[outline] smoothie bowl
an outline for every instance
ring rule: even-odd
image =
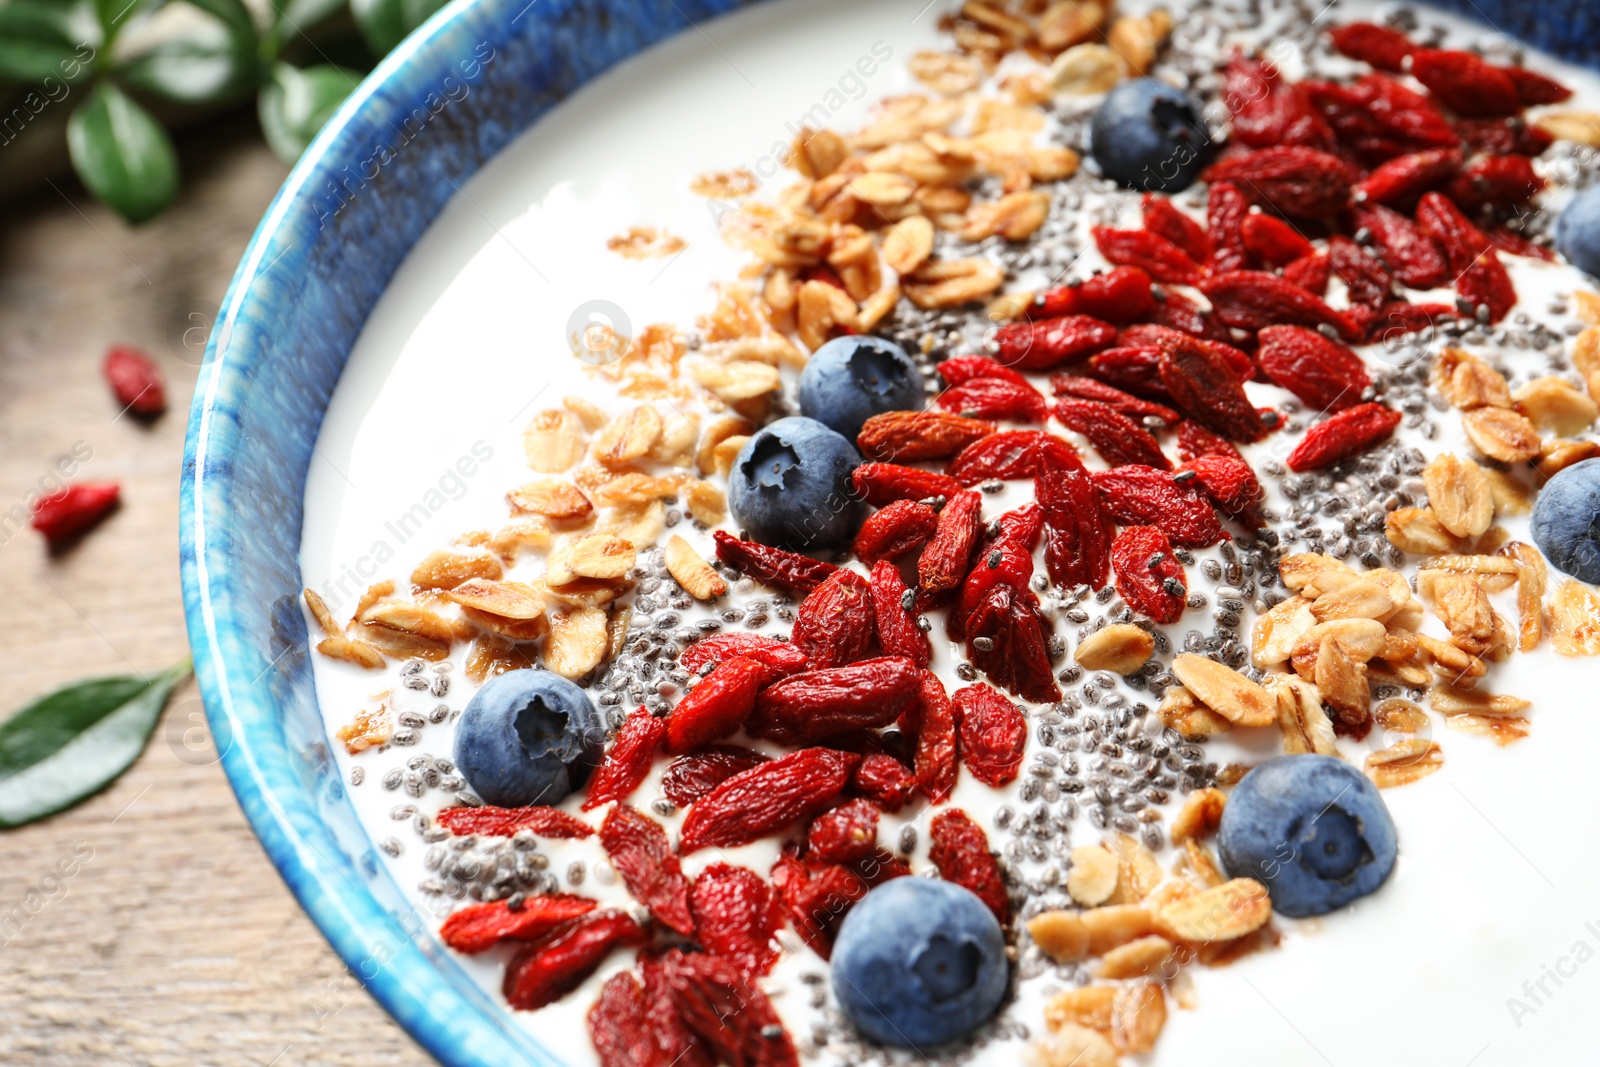
[[[190,425],[182,529],[185,591],[198,672],[228,776],[272,860],[351,969],[427,1049],[447,1064],[1010,1063],[1347,1062],[1375,1043],[1418,1062],[1569,1060],[1586,1033],[1582,994],[1597,857],[1570,835],[1597,807],[1586,773],[1594,735],[1570,697],[1600,644],[1593,375],[1600,367],[1600,213],[1592,192],[1600,80],[1463,20],[1397,5],[1010,4],[608,4],[477,0],[445,9],[367,80],[300,162],[251,243],[215,328]]]

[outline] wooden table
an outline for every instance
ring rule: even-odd
[[[120,481],[125,504],[101,527],[67,553],[52,557],[34,531],[0,529],[5,678],[0,717],[39,695],[84,676],[162,669],[187,655],[177,556],[178,489],[185,424],[203,336],[255,224],[286,173],[245,118],[186,135],[185,190],[177,207],[143,228],[131,229],[68,182],[0,208],[0,514],[10,509],[79,441],[93,450],[79,477]],[[291,898],[242,818],[207,738],[193,682],[180,689],[143,757],[119,782],[75,810],[0,838],[0,1063],[150,1067],[424,1064],[432,1062],[361,989]],[[99,371],[104,352],[114,341],[140,345],[166,371],[171,408],[152,426],[121,417]]]

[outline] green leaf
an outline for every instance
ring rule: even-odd
[[[256,24],[250,13],[241,0],[188,0],[189,3],[212,15],[232,31],[254,42],[256,35]]]
[[[360,80],[359,73],[334,65],[322,65],[301,69],[280,61],[273,66],[269,82],[263,89],[258,102],[260,121],[268,144],[281,159],[290,164],[295,161]]]
[[[172,691],[191,671],[187,661],[151,679],[116,677],[78,683],[44,697],[0,725],[0,828],[14,828],[69,808],[110,784],[139,757]]]
[[[283,36],[307,32],[344,10],[348,5],[346,0],[271,0],[273,7],[272,25],[276,28],[281,28]]]
[[[103,83],[70,115],[67,128],[70,156],[79,178],[93,195],[110,205],[131,223],[141,222],[160,212],[174,198],[178,185],[178,162],[170,139],[153,117],[112,84]]]
[[[226,99],[240,94],[254,82],[255,60],[255,39],[252,29],[249,37],[216,21],[195,28],[185,37],[163,42],[133,59],[118,72],[119,81],[166,100],[190,104]]]
[[[99,35],[91,16],[83,17],[82,8],[43,0],[8,0],[0,5],[0,79],[29,83],[40,83],[51,77],[70,82],[87,72],[96,53]]]
[[[419,26],[444,5],[445,0],[350,0],[351,9],[364,40],[375,55],[380,57],[388,53],[410,32]]]

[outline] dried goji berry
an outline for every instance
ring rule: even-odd
[[[166,408],[166,400],[163,380],[159,369],[151,359],[138,349],[118,345],[109,349],[103,364],[103,371],[116,399],[125,411],[144,417],[155,416]]]
[[[736,656],[724,661],[694,687],[672,710],[666,721],[668,752],[685,753],[732,734],[742,727],[754,708],[757,691],[770,680],[766,666],[749,657]]]
[[[1033,572],[1032,546],[1022,541],[1007,537],[998,537],[982,548],[962,586],[957,610],[950,614],[952,637],[964,636],[964,621],[996,585],[1007,585],[1016,588],[1027,588]]]
[[[1250,200],[1234,182],[1217,181],[1206,194],[1205,216],[1207,233],[1211,238],[1211,270],[1242,270],[1250,265],[1250,251],[1245,246],[1245,219],[1250,217]]]
[[[741,540],[724,530],[715,530],[712,534],[718,558],[760,582],[803,595],[811,591],[837,569],[834,565],[801,554],[754,542]]]
[[[606,981],[598,998],[586,1014],[587,1027],[601,1067],[667,1067],[651,1034],[647,1003],[638,980],[629,972],[619,972]]]
[[[1366,76],[1349,86],[1313,81],[1301,82],[1301,88],[1321,111],[1342,142],[1371,164],[1379,164],[1400,155],[1429,148],[1456,147],[1459,139],[1450,123],[1431,100],[1402,86],[1393,79],[1380,74]]]
[[[1162,351],[1160,368],[1162,380],[1177,406],[1184,414],[1232,440],[1251,442],[1266,436],[1267,430],[1260,414],[1250,402],[1233,371],[1197,341],[1190,339],[1190,343]]]
[[[992,588],[964,620],[968,659],[992,680],[1027,700],[1044,703],[1060,699],[1060,691],[1051,669],[1047,643],[1050,627],[1040,611],[1037,597],[1029,590],[998,584]]]
[[[1462,120],[1456,123],[1455,128],[1469,151],[1491,155],[1522,155],[1536,158],[1544,153],[1554,142],[1554,138],[1539,126],[1529,124],[1519,117],[1500,119]]]
[[[1223,453],[1198,455],[1185,464],[1183,471],[1194,471],[1195,479],[1216,507],[1231,518],[1252,529],[1259,529],[1264,523],[1259,508],[1265,493],[1252,468],[1240,457]]]
[[[1373,242],[1397,279],[1407,286],[1417,289],[1433,289],[1445,284],[1451,277],[1449,265],[1440,246],[1409,219],[1393,210],[1382,206],[1357,207],[1353,217],[1356,226],[1372,235]]]
[[[961,483],[946,475],[911,467],[888,463],[864,463],[853,472],[852,481],[855,490],[869,504],[881,508],[897,500],[928,500],[940,497],[950,499],[964,488]],[[962,455],[982,444],[981,440],[962,450]]]
[[[1150,322],[1199,337],[1216,337],[1221,340],[1230,335],[1225,326],[1200,311],[1198,305],[1175,289],[1162,289],[1156,308],[1149,317]]]
[[[1010,542],[1030,554],[1038,545],[1043,523],[1042,513],[1036,503],[1030,502],[1000,514],[984,530],[984,539],[980,543],[980,553],[986,552],[1001,542]]]
[[[702,637],[684,649],[677,660],[680,668],[694,675],[705,675],[708,670],[735,656],[745,656],[763,664],[776,674],[794,673],[805,668],[804,655],[790,643],[773,637],[749,633],[719,633]]]
[[[1472,213],[1488,211],[1504,213],[1527,203],[1546,188],[1546,181],[1535,172],[1531,160],[1523,156],[1502,156],[1498,157],[1480,157],[1469,162],[1447,185],[1443,192],[1465,211]]]
[[[968,445],[994,432],[996,428],[993,424],[940,411],[895,411],[872,416],[866,422],[857,437],[857,446],[865,457],[880,461],[905,463],[950,457]]]
[[[1263,371],[1275,382],[1312,407],[1325,411],[1335,411],[1362,402],[1363,394],[1373,383],[1362,359],[1348,348],[1312,330],[1293,326],[1263,328],[1259,335],[1260,345],[1257,357]]]
[[[1062,363],[1082,359],[1114,344],[1117,328],[1106,322],[1083,315],[1067,315],[1049,319],[1022,319],[998,328],[993,337],[998,361],[1017,370],[1045,370]]]
[[[1325,253],[1314,253],[1288,264],[1283,270],[1283,279],[1318,297],[1324,297],[1332,274],[1332,261]]]
[[[1011,367],[987,356],[970,354],[950,357],[937,364],[937,371],[948,387],[959,386],[976,379],[987,378],[997,378],[1020,385],[1026,386],[1030,384],[1025,376]]]
[[[520,949],[505,968],[502,991],[512,1009],[532,1011],[551,1004],[582,984],[616,948],[641,946],[648,939],[644,930],[628,913],[612,910],[597,910],[562,924],[543,938]]]
[[[77,483],[38,499],[32,507],[31,525],[52,544],[62,543],[88,530],[116,509],[120,501],[120,487],[115,483]]]
[[[1050,379],[1052,390],[1057,397],[1064,399],[1094,401],[1105,405],[1133,419],[1156,418],[1169,425],[1175,425],[1180,417],[1176,411],[1164,405],[1145,400],[1095,379],[1058,373]]]
[[[1495,324],[1505,318],[1517,304],[1518,297],[1513,283],[1496,250],[1491,248],[1478,257],[1456,280],[1455,286],[1457,293],[1477,310],[1481,318],[1487,308],[1487,324]]]
[[[1546,262],[1557,262],[1557,257],[1552,250],[1542,245],[1537,244],[1520,234],[1512,231],[1504,226],[1494,226],[1484,230],[1485,235],[1499,252],[1525,257],[1539,259]]]
[[[1155,302],[1152,292],[1152,279],[1146,271],[1134,266],[1119,266],[1103,274],[1098,274],[1080,282],[1071,282],[1036,295],[1026,310],[1028,317],[1036,319],[1075,315],[1082,315],[1113,324],[1126,324],[1147,315],[1153,310]]]
[[[1225,65],[1225,102],[1232,115],[1233,136],[1239,143],[1253,147],[1266,147],[1278,145],[1303,145],[1318,148],[1332,148],[1333,134],[1326,122],[1298,86],[1285,83],[1274,68],[1236,53]]]
[[[640,707],[629,715],[607,749],[604,760],[589,781],[582,809],[588,811],[612,801],[625,799],[640,785],[648,774],[657,748],[667,732],[667,723]]]
[[[881,727],[895,720],[906,703],[914,697],[919,671],[917,665],[905,657],[885,656],[848,665],[806,672],[791,677],[762,691],[749,730],[753,736],[770,738],[785,744],[810,744],[863,728]]]
[[[476,954],[489,950],[505,939],[531,941],[541,938],[563,923],[587,914],[598,905],[595,900],[568,894],[538,894],[527,896],[515,910],[505,900],[467,904],[447,917],[440,930],[440,938],[451,948],[466,954]]]
[[[801,602],[791,636],[792,644],[802,652],[813,669],[851,664],[866,655],[872,644],[875,632],[869,584],[866,579],[854,571],[842,567],[831,575]]]
[[[1172,284],[1193,284],[1199,279],[1201,267],[1182,248],[1163,237],[1145,230],[1119,230],[1109,227],[1094,227],[1092,233],[1097,247],[1104,258],[1113,264],[1139,267],[1156,281]]]
[[[608,814],[601,827],[599,837],[611,863],[633,897],[647,907],[655,920],[685,935],[693,935],[695,927],[688,905],[689,880],[683,873],[664,830],[657,822],[626,804],[618,804]]]
[[[1313,245],[1292,226],[1283,220],[1270,215],[1253,213],[1246,216],[1242,225],[1243,246],[1256,262],[1275,267],[1282,267],[1314,253]]]
[[[927,635],[921,630],[911,609],[907,608],[908,589],[897,566],[888,560],[881,560],[874,565],[870,580],[871,594],[879,643],[886,655],[908,658],[920,668],[926,668],[931,658],[931,648]]]
[[[992,479],[1008,480],[1031,478],[1044,471],[1067,469],[1084,469],[1076,451],[1069,442],[1055,435],[1035,430],[1003,431],[968,447],[949,464],[948,473],[961,484],[970,486]]]
[[[1497,68],[1510,79],[1516,87],[1520,101],[1524,107],[1533,107],[1562,102],[1572,97],[1573,91],[1555,80],[1529,68],[1517,66],[1506,66]]]
[[[1208,546],[1222,539],[1223,532],[1211,503],[1201,488],[1186,481],[1179,481],[1168,471],[1142,466],[1127,466],[1093,473],[1091,477],[1103,500],[1106,513],[1121,524],[1154,526],[1162,530],[1174,544],[1191,548]]]
[[[1346,316],[1328,306],[1322,299],[1275,275],[1257,271],[1237,271],[1215,275],[1202,283],[1200,288],[1212,302],[1215,314],[1229,325],[1248,330],[1257,330],[1270,325],[1332,326],[1346,341],[1360,341],[1361,332]]]
[[[1284,215],[1306,218],[1319,218],[1336,214],[1345,207],[1351,194],[1352,178],[1348,167],[1341,159],[1329,153],[1302,146],[1283,146],[1265,148],[1216,162],[1205,173],[1206,181],[1233,183],[1254,203]],[[1213,227],[1213,242],[1219,239]]]
[[[1439,304],[1427,304],[1417,305],[1402,301],[1396,301],[1389,304],[1375,316],[1368,329],[1368,343],[1375,344],[1395,341],[1408,334],[1426,331],[1438,327],[1448,320],[1460,317],[1455,307]]]
[[[918,562],[919,587],[931,594],[956,588],[965,576],[980,531],[982,498],[977,492],[966,490],[951,497],[940,516],[937,529]]]
[[[1345,284],[1352,304],[1365,306],[1375,310],[1380,309],[1393,298],[1393,279],[1386,267],[1379,261],[1366,253],[1353,241],[1341,235],[1335,235],[1329,241],[1329,254],[1333,269]]]
[[[1201,349],[1227,366],[1241,383],[1251,381],[1256,375],[1257,369],[1248,354],[1234,346],[1217,340],[1192,335],[1155,324],[1140,324],[1128,328],[1123,335],[1125,343],[1152,346],[1165,351],[1177,352],[1194,347]]]
[[[1200,455],[1219,454],[1242,458],[1237,448],[1225,438],[1212,432],[1192,420],[1186,420],[1178,425],[1178,435],[1179,455],[1183,460],[1189,461]]]
[[[919,675],[917,698],[901,713],[900,730],[915,741],[914,761],[916,777],[920,788],[932,803],[938,804],[947,800],[955,784],[957,773],[956,727],[953,707],[939,678],[930,671],[924,670]]]
[[[1391,28],[1367,22],[1357,22],[1332,29],[1330,33],[1334,46],[1341,54],[1367,63],[1380,70],[1397,73],[1404,70],[1404,60],[1419,47],[1402,33]]]
[[[1450,271],[1458,275],[1465,270],[1481,255],[1492,248],[1492,243],[1449,199],[1438,193],[1427,193],[1420,199],[1417,210],[1417,223],[1421,232],[1435,241],[1443,248]]]
[[[867,857],[876,850],[877,834],[880,811],[876,805],[866,799],[855,799],[836,807],[814,819],[807,833],[806,841],[808,855],[824,862],[846,864]]]
[[[1175,623],[1185,610],[1187,599],[1186,577],[1182,564],[1175,556],[1171,542],[1160,529],[1150,526],[1132,526],[1120,530],[1112,546],[1111,558],[1117,592],[1134,611],[1164,625]]]
[[[895,559],[925,544],[933,534],[938,522],[938,513],[930,506],[919,501],[900,500],[892,503],[870,516],[863,524],[854,542],[854,551],[864,563],[873,564],[881,560]]]
[[[899,759],[887,753],[871,753],[865,755],[852,778],[851,789],[853,793],[871,801],[884,811],[897,812],[909,802],[918,787],[918,778]]]
[[[997,378],[977,378],[945,390],[937,398],[937,403],[945,410],[973,419],[1031,422],[1044,420],[1048,413],[1048,404],[1040,393],[1030,385]]]
[[[961,809],[953,808],[940,812],[930,823],[930,858],[943,879],[968,889],[975,893],[992,912],[1003,926],[1009,923],[1010,903],[999,865],[989,850],[987,838],[982,829]]]
[[[774,938],[783,924],[782,909],[771,888],[760,876],[746,868],[723,863],[713,863],[696,877],[691,891],[690,904],[696,927],[696,939],[707,951],[732,961],[751,978],[767,974],[779,955]]]
[[[662,779],[662,792],[667,799],[680,807],[686,807],[712,791],[716,786],[737,774],[768,761],[768,757],[753,750],[731,745],[716,745],[706,750],[677,758],[669,766]]]
[[[1027,720],[1011,701],[991,687],[980,683],[957,690],[951,698],[957,713],[960,760],[975,777],[989,786],[999,787],[1015,780],[1025,753],[1028,734]]]
[[[1522,100],[1516,84],[1505,72],[1472,53],[1463,51],[1419,48],[1412,53],[1409,73],[1429,89],[1438,100],[1455,113],[1468,118],[1488,118],[1514,115],[1522,110]]]
[[[587,823],[557,808],[546,806],[507,808],[485,805],[476,807],[444,808],[435,818],[436,823],[457,836],[472,835],[496,837],[511,837],[524,829],[538,836],[556,839],[580,839],[592,836],[594,831]]]
[[[1128,464],[1137,464],[1169,470],[1171,465],[1152,435],[1126,416],[1105,404],[1087,400],[1062,400],[1055,406],[1055,415],[1063,425],[1084,435],[1102,458],[1113,467]]]
[[[651,1067],[715,1067],[714,1054],[708,1045],[690,1028],[679,1010],[665,976],[662,953],[648,951],[640,955],[639,967],[650,1028],[660,1054],[660,1061]]]
[[[1047,570],[1053,583],[1065,590],[1084,583],[1097,590],[1104,586],[1108,573],[1111,530],[1105,517],[1097,489],[1087,472],[1052,472],[1035,478],[1035,493],[1045,524],[1044,557]]]
[[[1148,399],[1162,401],[1171,400],[1160,380],[1159,368],[1161,351],[1156,345],[1122,345],[1098,354],[1089,361],[1089,372],[1114,387]]]
[[[734,964],[716,956],[670,950],[663,959],[664,973],[678,1009],[687,1023],[714,1051],[718,1062],[734,1067],[798,1067],[799,1060],[792,1042],[765,993]]]
[[[787,853],[777,860],[771,872],[771,878],[796,930],[811,948],[824,960],[830,958],[834,932],[852,906],[866,894],[870,887],[864,879],[849,867],[817,861],[803,861]]]
[[[1311,427],[1286,461],[1288,467],[1297,473],[1320,468],[1348,458],[1389,437],[1401,421],[1400,413],[1377,403],[1366,403],[1337,413],[1326,420]]]
[[[681,827],[681,849],[685,854],[707,846],[731,847],[752,842],[825,809],[843,794],[861,756],[813,746],[751,768],[724,781],[691,807]]]
[[[1163,238],[1179,248],[1196,263],[1203,264],[1209,261],[1211,254],[1211,241],[1204,225],[1177,207],[1169,197],[1146,192],[1142,201],[1142,218],[1145,229]],[[1125,267],[1118,270],[1136,270],[1139,268]]]
[[[1378,166],[1356,186],[1357,196],[1366,203],[1408,209],[1421,194],[1441,185],[1459,170],[1465,157],[1458,147],[1427,149],[1397,157]]]

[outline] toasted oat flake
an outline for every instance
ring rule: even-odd
[[[1227,799],[1225,793],[1218,789],[1207,787],[1195,791],[1188,796],[1173,819],[1169,834],[1173,844],[1181,844],[1190,839],[1208,837],[1217,830]]]
[[[380,704],[377,708],[362,709],[349,724],[339,727],[335,732],[336,738],[344,743],[348,753],[353,756],[370,748],[386,745],[393,736],[394,724],[387,705]]]
[[[550,620],[551,631],[545,647],[545,657],[549,669],[566,678],[574,679],[582,677],[601,663],[609,646],[606,612],[597,607],[581,607],[552,613]]]
[[[635,545],[654,545],[665,529],[666,505],[660,498],[645,502],[625,504],[609,511],[600,524],[600,528]]]
[[[1086,42],[1075,45],[1058,55],[1051,65],[1049,76],[1051,86],[1058,92],[1073,95],[1092,95],[1106,92],[1123,79],[1125,68],[1120,56],[1109,47],[1101,43]]]
[[[1115,855],[1101,845],[1076,847],[1070,854],[1070,867],[1067,879],[1067,891],[1076,903],[1088,906],[1100,905],[1109,899],[1118,886],[1119,862]]]
[[[1570,141],[1600,149],[1600,113],[1575,111],[1544,113],[1535,120],[1535,125],[1557,139]]]
[[[1112,1042],[1120,1052],[1132,1054],[1144,1053],[1153,1049],[1166,1021],[1165,999],[1161,986],[1154,982],[1138,982],[1120,987],[1113,1007]]]
[[[1165,873],[1151,850],[1133,836],[1119,832],[1108,833],[1104,841],[1104,847],[1117,857],[1119,866],[1118,877],[1115,889],[1107,904],[1136,904],[1144,900],[1165,878]]]
[[[957,54],[924,50],[916,53],[911,57],[908,66],[913,76],[934,91],[946,96],[956,96],[968,92],[977,87],[985,73],[978,63],[969,57]]]
[[[1563,437],[1570,437],[1588,430],[1600,412],[1594,400],[1563,378],[1548,376],[1532,380],[1516,390],[1513,396],[1516,409],[1541,430],[1552,432]]]
[[[1303,553],[1287,557],[1280,562],[1280,576],[1288,589],[1312,600],[1360,581],[1362,576],[1341,561],[1325,554]]]
[[[1029,934],[1042,950],[1057,960],[1064,962],[1089,956],[1098,956],[1112,949],[1153,932],[1153,919],[1150,911],[1139,905],[1118,904],[1102,906],[1080,911],[1053,910],[1040,913],[1027,923]]]
[[[1484,407],[1463,413],[1462,424],[1468,438],[1477,449],[1489,458],[1508,463],[1515,463],[1530,460],[1539,455],[1542,443],[1537,429],[1526,417],[1514,411],[1496,407]]]
[[[727,583],[696,550],[682,536],[674,535],[665,544],[665,564],[668,571],[690,596],[702,601],[713,600],[727,592]]]
[[[537,663],[530,646],[521,645],[512,640],[493,634],[483,634],[475,641],[469,651],[464,670],[469,678],[477,683],[512,670],[529,669],[536,667]]]
[[[1087,671],[1107,671],[1124,675],[1133,673],[1148,661],[1155,647],[1154,635],[1133,624],[1120,623],[1107,626],[1080,642],[1074,653],[1074,660]]]
[[[1515,562],[1517,574],[1517,602],[1519,618],[1518,649],[1526,653],[1538,646],[1544,636],[1543,602],[1547,585],[1548,573],[1544,559],[1534,547],[1523,542],[1512,542],[1500,549],[1501,554]]]
[[[385,600],[373,605],[358,616],[358,621],[365,626],[382,628],[416,636],[448,646],[454,638],[454,632],[448,621],[434,612],[411,602]]]
[[[1268,668],[1286,661],[1302,639],[1318,622],[1310,609],[1311,601],[1302,596],[1296,595],[1274,606],[1256,620],[1252,635],[1252,663],[1259,668]]]
[[[1541,481],[1547,481],[1562,470],[1577,463],[1600,457],[1600,443],[1588,440],[1553,439],[1543,442],[1535,467],[1538,476]]]
[[[528,483],[507,494],[507,502],[518,512],[537,515],[560,522],[571,522],[587,518],[593,511],[593,504],[576,485],[557,479],[544,479]]]
[[[524,583],[481,579],[469,579],[444,594],[458,604],[503,617],[524,620],[534,619],[544,614],[545,605],[538,589]]]
[[[524,432],[523,443],[529,466],[537,472],[549,474],[560,473],[569,469],[581,459],[585,448],[585,434],[581,420],[573,412],[562,409],[547,409],[536,414]]]
[[[1079,1026],[1103,1033],[1109,1033],[1112,1026],[1112,1011],[1116,996],[1116,987],[1109,985],[1089,985],[1064,990],[1053,995],[1046,1003],[1044,1010],[1045,1023],[1049,1029],[1056,1030],[1069,1025]]]
[[[1510,389],[1503,375],[1484,360],[1461,349],[1447,348],[1437,356],[1432,367],[1432,384],[1452,405],[1464,411],[1484,407],[1510,408],[1512,404]]]
[[[1429,690],[1429,702],[1433,710],[1448,717],[1461,714],[1471,714],[1498,717],[1517,716],[1532,706],[1529,701],[1508,695],[1497,695],[1474,689],[1467,689],[1452,685],[1438,685]]]
[[[1171,667],[1172,672],[1193,697],[1208,708],[1238,726],[1266,726],[1277,720],[1276,701],[1259,685],[1223,664],[1199,655],[1184,653],[1175,657]]]
[[[1474,538],[1485,532],[1493,520],[1494,512],[1491,490],[1481,468],[1471,460],[1447,453],[1433,458],[1422,473],[1430,504],[1441,525],[1455,537]]]
[[[1028,1051],[1030,1067],[1118,1067],[1118,1054],[1110,1041],[1098,1031],[1072,1023],[1064,1023],[1054,1029],[1051,1035],[1035,1042]]]
[[[385,664],[385,658],[380,650],[368,642],[339,635],[332,635],[317,643],[317,650],[322,654],[331,658],[349,662],[365,669],[382,668]]]
[[[1233,726],[1232,722],[1201,704],[1187,689],[1180,685],[1167,687],[1157,712],[1163,723],[1186,737],[1206,736],[1228,732]]]
[[[1567,578],[1549,596],[1545,609],[1545,623],[1557,653],[1567,656],[1588,656],[1600,653],[1600,598],[1593,590],[1574,579]]]
[[[708,172],[697,175],[690,181],[690,189],[697,195],[712,199],[741,199],[755,192],[761,184],[752,172],[740,168],[730,171]]]
[[[914,273],[902,279],[902,290],[913,303],[924,309],[950,307],[986,298],[997,290],[1004,279],[1004,271],[986,260],[971,258],[956,260],[944,260],[927,263]]]
[[[1520,716],[1492,716],[1469,713],[1462,713],[1446,717],[1445,724],[1450,729],[1491,739],[1499,746],[1504,747],[1524,738],[1531,732],[1531,724],[1527,718]]]
[[[933,224],[925,215],[914,215],[890,225],[883,233],[882,249],[885,262],[898,273],[903,275],[914,272],[926,262],[933,249],[934,237]]]
[[[613,419],[594,439],[594,453],[597,460],[607,466],[624,465],[647,456],[661,434],[664,424],[660,414],[651,404],[636,406]]]
[[[1096,977],[1107,980],[1121,980],[1160,975],[1173,962],[1174,944],[1159,935],[1150,935],[1109,951],[1102,957],[1096,972]]]
[[[1442,750],[1437,743],[1423,738],[1411,738],[1401,740],[1367,756],[1365,763],[1366,774],[1381,788],[1390,788],[1411,783],[1432,774],[1443,766]]]
[[[307,608],[324,633],[331,638],[342,638],[343,629],[334,618],[324,599],[313,590],[308,587],[303,590],[303,598]]]
[[[1253,932],[1266,924],[1271,918],[1271,904],[1265,887],[1253,879],[1239,878],[1168,903],[1157,911],[1154,918],[1157,927],[1174,940],[1208,942],[1231,940]]]
[[[637,260],[670,256],[682,251],[687,243],[681,238],[653,227],[630,227],[625,233],[609,238],[606,243],[607,249],[626,258]]]
[[[503,567],[497,553],[487,550],[464,552],[439,550],[431,553],[414,568],[410,579],[413,585],[423,589],[449,589],[470,578],[498,579],[502,576]]]
[[[596,533],[574,537],[564,538],[558,542],[546,560],[546,583],[552,587],[564,586],[581,578],[616,580],[623,577],[636,561],[637,552],[633,543],[611,533]]]

